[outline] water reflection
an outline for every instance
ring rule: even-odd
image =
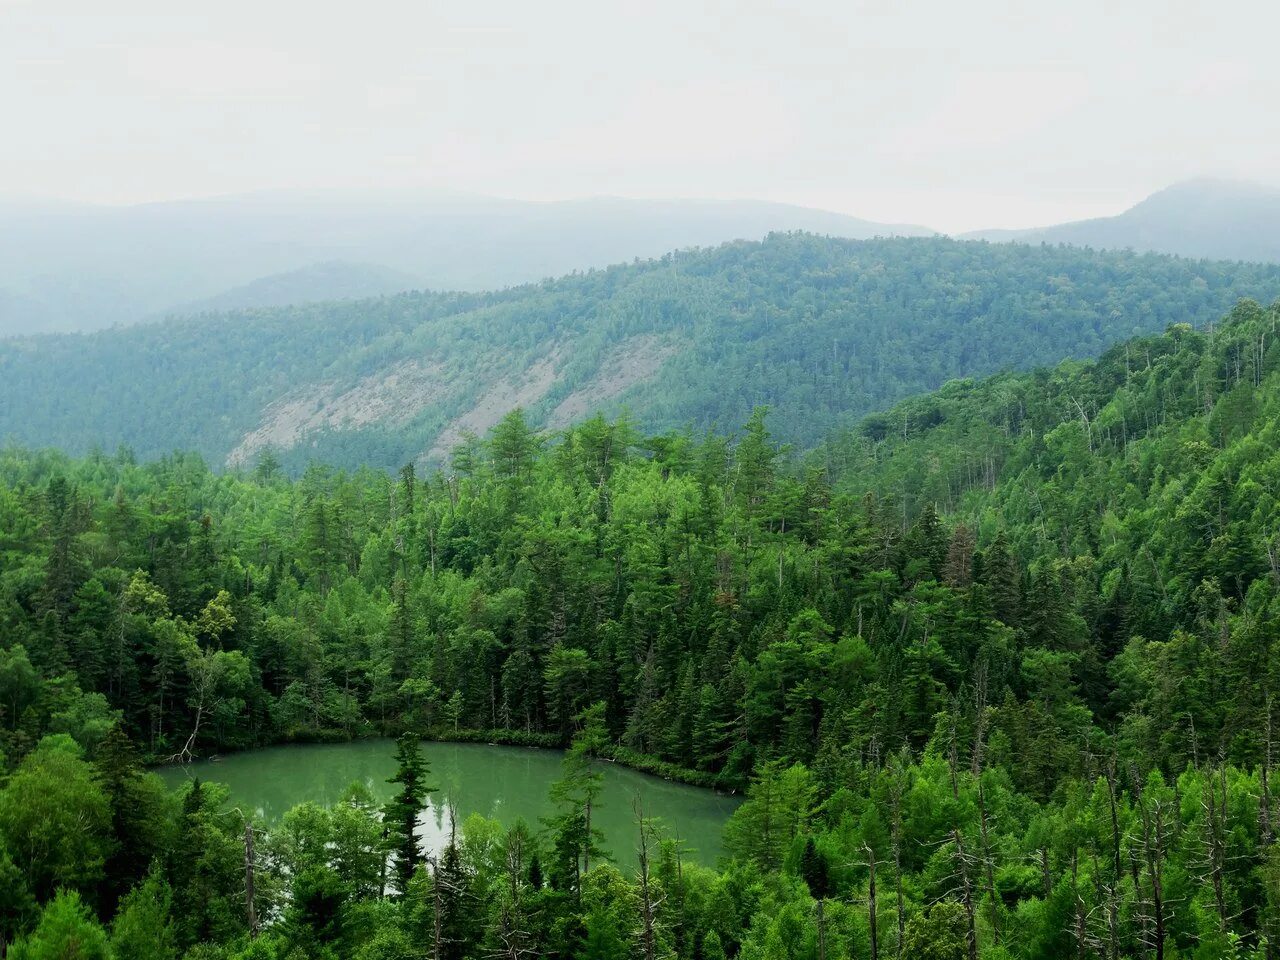
[[[160,772],[171,785],[193,775],[227,784],[234,804],[252,806],[268,823],[275,822],[292,806],[307,801],[329,806],[337,801],[352,782],[363,783],[380,803],[392,796],[393,786],[385,781],[394,773],[394,743],[388,739],[339,744],[285,746],[247,752]],[[430,766],[429,783],[437,788],[419,819],[420,833],[427,848],[438,851],[450,831],[448,808],[453,805],[461,821],[477,812],[509,826],[521,817],[537,830],[540,817],[549,814],[548,787],[560,774],[560,752],[490,745],[425,743],[422,751]],[[636,836],[633,803],[638,794],[647,813],[660,819],[667,835],[682,838],[695,861],[712,865],[721,852],[721,828],[738,803],[734,798],[652,777],[609,763],[600,764],[605,774],[603,796],[593,816],[615,861],[624,867],[634,864]]]

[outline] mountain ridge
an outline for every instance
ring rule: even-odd
[[[97,329],[212,309],[277,305],[423,289],[476,291],[503,288],[663,254],[794,230],[850,239],[937,235],[931,228],[902,223],[882,223],[811,207],[757,200],[641,199],[608,196],[546,201],[523,201],[441,190],[299,191],[260,192],[113,207],[40,200],[0,200],[0,335]],[[1061,243],[1105,249],[1133,249],[1201,258],[1280,262],[1280,190],[1248,182],[1202,179],[1173,184],[1117,215],[1031,229],[970,231],[957,237],[996,242]]]
[[[177,305],[165,311],[165,316],[176,316],[284,306],[322,301],[367,299],[422,287],[418,278],[408,273],[374,264],[335,260],[310,265],[262,277],[203,299]]]
[[[803,447],[875,410],[952,379],[1097,354],[1118,339],[1184,321],[1211,322],[1242,296],[1268,301],[1280,295],[1280,266],[1196,262],[1155,255],[961,242],[944,238],[841,240],[804,234],[774,234],[764,241],[727,244],[488,293],[402,293],[373,299],[232,312],[90,333],[0,341],[0,436],[79,451],[124,443],[147,457],[185,446],[232,467],[250,462],[267,446],[297,471],[313,458],[345,466],[442,465],[454,443],[484,432],[512,407],[524,406],[535,426],[564,426],[596,410],[629,411],[644,429],[704,429],[744,423],[757,405],[771,405],[778,434]]]
[[[738,239],[760,239],[772,231],[799,230],[863,239],[880,235],[933,235],[926,227],[884,224],[813,208],[762,201],[631,200],[620,198],[535,202],[486,197],[377,191],[311,193],[286,191],[117,207],[0,204],[0,335],[97,329],[192,309],[228,298],[280,276],[311,271],[331,262],[361,263],[405,277],[403,289],[489,290]],[[316,290],[299,290],[294,303],[325,298],[323,283]]]
[[[1247,181],[1210,178],[1199,178],[1178,182],[1145,198],[1119,214],[1029,229],[972,231],[958,235],[962,239],[1032,243],[1064,243],[1108,249],[1130,249],[1209,259],[1235,259],[1256,262],[1280,262],[1280,188]]]

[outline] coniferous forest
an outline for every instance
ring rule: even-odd
[[[215,473],[195,454],[140,462],[129,449],[81,458],[13,447],[0,451],[0,936],[11,958],[659,958],[1272,958],[1280,941],[1280,858],[1273,764],[1280,663],[1280,311],[1245,300],[1224,320],[1199,330],[1185,324],[1111,348],[1099,360],[952,384],[874,415],[805,456],[779,446],[761,408],[734,434],[644,434],[625,419],[592,418],[553,436],[536,432],[517,409],[484,438],[463,443],[440,473],[309,470],[292,479],[269,450],[243,472]],[[335,807],[299,806],[274,825],[228,802],[224,787],[197,779],[171,793],[147,767],[278,742],[340,740],[397,735],[394,799],[382,808],[358,785]],[[550,817],[509,827],[474,815],[437,851],[415,843],[415,819],[434,783],[417,745],[422,737],[565,747]],[[657,816],[635,810],[635,862],[606,847],[591,822],[603,758],[746,797],[724,830],[727,855],[715,869],[691,862]]]

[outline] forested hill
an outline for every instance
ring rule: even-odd
[[[469,433],[484,434],[509,408],[523,406],[534,426],[559,428],[595,411],[628,410],[642,430],[733,428],[767,403],[775,435],[804,448],[875,409],[957,378],[1096,355],[1115,341],[1177,322],[1208,323],[1245,295],[1268,302],[1280,292],[1280,266],[1217,263],[1129,253],[960,242],[938,238],[855,241],[789,234],[630,264],[491,294],[404,294],[378,299],[224,314],[95,333],[0,341],[0,437],[80,453],[125,444],[145,459],[177,449],[197,450],[218,466],[251,463],[268,447],[292,471],[313,459],[339,466],[437,464]]]
[[[1181,256],[1280,262],[1280,188],[1256,183],[1209,179],[1198,179],[1180,182],[1156,193],[1116,216],[1090,219],[1025,230],[982,230],[962,235],[967,238],[1056,244],[1062,243],[1099,248],[1144,250],[1176,254]]]
[[[616,957],[642,934],[678,960],[852,958],[1263,957],[1280,924],[1272,735],[1280,667],[1280,309],[1245,303],[1204,332],[1180,323],[1083,363],[950,385],[870,419],[801,466],[784,459],[760,412],[733,438],[676,433],[642,438],[627,423],[591,418],[550,444],[514,411],[484,441],[462,446],[449,474],[310,471],[289,481],[264,462],[249,475],[215,474],[190,455],[138,465],[125,452],[82,459],[10,449],[0,455],[0,721],[6,777],[0,789],[1,930],[21,960],[48,955],[73,932],[87,942],[162,942],[161,957],[413,957],[425,942],[474,958],[515,942],[518,956]],[[359,789],[330,813],[304,806],[274,832],[258,823],[260,914],[246,911],[244,817],[207,786],[167,797],[130,757],[200,754],[283,739],[345,737],[401,731],[574,746],[542,832],[477,820],[430,867],[418,865],[395,817],[419,808],[406,792],[382,822]],[[605,862],[591,831],[589,757],[604,755],[700,782],[748,789],[724,836],[731,857],[718,872],[681,864],[677,844],[631,877]],[[408,746],[401,747],[401,781],[422,782]],[[397,868],[387,886],[375,880],[388,854]]]
[[[1216,500],[1245,479],[1237,474],[1259,450],[1257,442],[1271,443],[1280,411],[1276,403],[1277,305],[1267,308],[1245,300],[1222,322],[1197,330],[1180,322],[1161,334],[1127,341],[1106,351],[1098,360],[950,383],[934,393],[906,400],[825,444],[813,459],[828,466],[843,488],[891,497],[910,519],[929,505],[946,514],[965,516],[988,530],[998,525],[1020,533],[1022,550],[1093,551],[1127,545],[1149,559],[1130,558],[1133,566],[1151,573],[1151,556],[1166,556],[1168,577],[1176,581],[1197,569],[1189,560],[1211,550],[1226,562],[1248,546],[1261,550],[1280,529],[1260,515],[1240,516],[1236,525],[1226,523],[1226,502],[1196,506],[1205,497]],[[1163,512],[1192,524],[1174,541],[1179,527],[1147,520],[1123,539],[1118,524],[1136,521],[1135,508],[1149,509],[1153,498],[1163,503]],[[1240,492],[1252,506],[1269,510],[1276,490],[1274,477],[1253,476]],[[1221,567],[1209,574],[1243,595],[1242,571]]]
[[[1179,323],[1161,335],[1127,341],[1092,362],[950,384],[935,393],[907,401],[825,446],[813,459],[839,478],[838,488],[892,505],[914,536],[936,525],[939,514],[958,524],[946,558],[950,566],[976,543],[999,542],[1015,556],[1033,558],[1028,573],[995,602],[1022,631],[1040,631],[1044,647],[1060,652],[1074,688],[1135,756],[1157,757],[1171,770],[1206,757],[1256,758],[1265,705],[1280,681],[1280,661],[1273,646],[1280,614],[1280,309],[1245,301],[1223,322],[1200,332]]]

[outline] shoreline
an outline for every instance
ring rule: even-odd
[[[682,767],[619,745],[611,745],[595,755],[596,759],[616,764],[643,774],[709,791],[726,797],[740,797],[744,793],[740,787],[727,787],[720,783],[717,775]],[[422,742],[472,744],[517,747],[540,750],[567,750],[566,744],[555,734],[500,729],[490,730],[443,730],[434,728],[420,734]],[[192,762],[216,763],[220,757],[276,747],[352,743],[393,738],[390,733],[372,732],[367,735],[350,737],[288,737],[196,757]],[[142,765],[149,772],[190,765],[149,759]]]

